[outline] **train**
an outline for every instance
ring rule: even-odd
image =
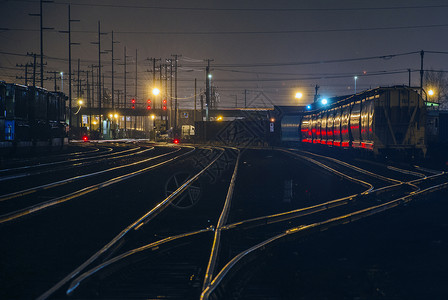
[[[68,143],[68,139],[66,117],[66,104],[67,98],[63,93],[49,91],[43,88],[31,86],[27,86],[0,81],[0,148],[7,149],[15,149],[19,147],[37,147],[41,146],[58,147],[62,147]]]
[[[385,156],[396,154],[417,157],[426,157],[431,141],[437,141],[438,128],[434,129],[434,125],[439,125],[433,114],[428,114],[427,103],[422,96],[423,90],[406,86],[394,86],[390,87],[380,87],[364,91],[356,94],[328,99],[328,104],[324,105],[317,102],[309,109],[297,114],[283,116],[281,123],[281,140],[283,144],[294,142],[302,147],[311,148],[325,147],[333,149],[349,149],[353,151],[364,153],[370,153],[376,156]]]

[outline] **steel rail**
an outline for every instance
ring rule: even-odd
[[[416,196],[421,195],[438,190],[444,189],[448,187],[448,183],[446,181],[445,183],[430,187],[408,195],[390,201],[386,203],[374,206],[354,212],[333,218],[323,221],[297,227],[289,229],[278,235],[264,241],[238,254],[226,264],[207,288],[201,294],[201,300],[208,300],[212,292],[217,288],[224,278],[237,263],[250,254],[258,250],[263,249],[273,243],[290,235],[295,235],[300,233],[305,234],[309,234],[308,231],[315,230],[323,231],[340,224],[346,224],[380,213],[411,201]]]
[[[79,285],[84,281],[95,274],[103,269],[108,267],[126,258],[140,253],[149,250],[154,251],[159,250],[159,247],[165,244],[176,241],[180,239],[191,237],[200,234],[212,231],[214,231],[214,227],[210,226],[207,228],[195,231],[172,236],[153,242],[135,249],[130,250],[122,254],[116,256],[85,272],[74,279],[70,284],[66,292],[67,296],[68,295],[72,294]]]
[[[142,148],[140,147],[136,147],[134,148],[133,148],[117,152],[88,157],[82,158],[71,159],[67,160],[48,163],[28,166],[19,167],[15,168],[7,169],[0,170],[0,172],[14,171],[19,170],[25,170],[44,167],[57,165],[64,164],[70,164],[76,162],[91,160],[112,156],[132,151],[135,151]],[[23,174],[18,174],[22,177],[33,175],[33,173],[25,173]],[[7,180],[8,180],[8,176],[7,176],[0,178],[0,181]],[[16,176],[11,176],[14,178],[18,178],[18,175],[14,175]]]
[[[144,163],[176,152],[180,151],[180,147],[177,150],[153,157],[136,162],[107,169],[84,175],[81,175],[51,183],[42,185],[19,191],[0,196],[0,202],[23,196],[37,192],[43,190],[48,190],[48,189],[61,186],[65,184],[72,183],[79,180],[113,171],[135,165]],[[144,152],[152,150],[153,149],[146,149],[134,154],[140,154]],[[123,157],[129,155],[122,155],[124,156],[109,158],[110,159],[115,159]]]
[[[425,174],[411,171],[410,170],[406,170],[392,166],[387,166],[387,169],[401,173],[410,175],[422,178],[426,178],[427,176]]]
[[[209,286],[214,274],[218,255],[220,246],[221,232],[224,225],[227,220],[228,214],[230,207],[231,201],[233,196],[234,188],[237,176],[238,168],[241,155],[241,151],[237,148],[238,154],[234,169],[228,190],[224,206],[217,225],[216,227],[211,253],[205,274],[204,279],[203,286],[203,290]]]
[[[102,248],[94,254],[87,260],[77,268],[65,277],[54,286],[36,299],[41,300],[46,299],[65,284],[76,276],[106,252],[132,230],[136,230],[140,228],[150,220],[154,218],[159,212],[165,208],[176,198],[184,191],[196,180],[223,155],[225,149],[219,148],[223,151],[208,165],[193,177],[182,185],[168,197],[158,204],[151,210],[121,231],[118,235]],[[197,149],[192,146],[193,150],[176,158],[175,159],[188,154]]]
[[[296,156],[302,159],[306,160],[323,168],[339,176],[347,179],[353,182],[358,183],[364,186],[368,187],[370,188],[363,193],[368,193],[374,189],[374,186],[370,183],[364,181],[353,177],[343,173],[325,165],[325,164],[314,159],[306,156],[291,152],[287,150],[280,149],[276,149],[276,150],[285,152],[286,153],[290,155]]]
[[[111,185],[115,184],[128,179],[144,173],[158,167],[191,153],[196,149],[194,147],[191,151],[180,155],[162,162],[142,169],[128,174],[119,176],[101,183],[90,186],[69,194],[44,202],[19,210],[0,216],[0,224],[8,222],[31,214],[36,212],[65,202]]]
[[[323,159],[331,160],[332,161],[336,163],[340,164],[364,174],[377,178],[384,181],[392,182],[397,183],[401,183],[402,181],[387,177],[377,174],[371,172],[353,165],[343,161],[327,156],[325,156],[306,151],[299,150],[300,152],[319,157]]]
[[[96,161],[93,161],[81,163],[75,163],[69,166],[60,166],[59,168],[49,169],[51,170],[36,171],[32,173],[23,173],[12,175],[0,177],[0,181],[4,181],[31,176],[42,175],[42,174],[51,173],[55,171],[60,170],[60,168],[73,167],[83,167],[88,166],[93,164],[97,164],[100,160]],[[148,148],[137,152],[125,154],[124,155],[114,156],[106,158],[102,158],[101,161],[104,160],[113,160],[125,157],[133,156],[134,155],[138,155],[148,151],[154,150],[154,147],[150,148]],[[92,157],[87,160],[92,160],[96,157]],[[137,148],[134,148],[134,150],[140,149],[141,147]],[[116,154],[123,154],[121,153],[113,153]],[[70,163],[72,162],[67,162]]]
[[[150,211],[139,219],[136,224],[134,230],[139,230],[140,228],[151,220],[161,212],[186,190],[190,185],[194,182],[204,173],[224,154],[225,150],[222,148],[215,148],[223,151],[215,158],[205,167],[199,172],[184,183],[176,190],[172,193],[169,196],[159,203]]]
[[[64,153],[48,156],[44,156],[40,158],[50,158],[59,157],[76,156],[80,155],[79,156],[86,154],[89,154],[100,151],[100,148],[96,147],[89,147],[94,150],[75,152],[68,153]],[[37,160],[37,157],[33,157],[35,158],[24,159],[20,159],[16,158],[11,160],[14,160],[19,161],[22,163],[26,162],[35,161]],[[89,146],[81,146],[86,148]]]

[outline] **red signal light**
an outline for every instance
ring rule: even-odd
[[[148,98],[147,103],[150,104],[151,102],[150,98],[149,100]]]
[[[85,135],[82,137],[83,141],[88,141],[88,136]]]
[[[167,104],[167,100],[165,99],[163,99],[163,104],[166,105]]]
[[[164,111],[168,108],[164,105],[162,108]]]
[[[133,98],[131,101],[132,104],[135,104],[136,102],[137,101]]]
[[[147,110],[151,110],[151,106],[149,104],[147,107]]]
[[[179,144],[179,139],[174,139],[173,142],[175,144]]]

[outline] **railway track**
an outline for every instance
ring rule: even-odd
[[[168,148],[167,152],[153,156],[141,157],[155,148],[154,147],[134,147],[126,150],[111,152],[112,148],[107,152],[111,153],[97,155],[42,164],[37,164],[2,170],[7,173],[20,172],[0,178],[3,183],[14,181],[10,188],[18,189],[0,196],[0,224],[14,220],[62,203],[94,191],[122,181],[161,166],[191,153],[194,148],[185,153],[180,153],[182,148]],[[113,166],[109,162],[121,160],[119,165]],[[39,182],[39,184],[23,189],[27,184]],[[96,171],[99,165],[106,163],[100,171]],[[33,170],[26,173],[21,173],[22,169]],[[68,177],[62,180],[52,181],[63,176]],[[128,158],[133,158],[133,162],[127,162]],[[63,172],[63,175],[53,174],[56,172]],[[44,175],[48,173],[53,173],[52,177]],[[9,191],[5,187],[2,192]],[[55,165],[62,165],[55,168]]]
[[[102,239],[104,244],[96,243],[97,250],[45,292],[37,299],[68,298],[74,299],[97,298],[152,298],[161,297],[173,299],[219,299],[238,298],[234,292],[235,281],[245,282],[245,268],[271,250],[286,242],[298,240],[333,227],[363,219],[422,198],[433,192],[444,189],[448,186],[447,173],[420,168],[406,169],[390,166],[367,169],[355,164],[312,153],[278,149],[272,152],[284,158],[289,157],[290,164],[318,167],[331,177],[339,177],[344,181],[358,187],[356,193],[330,200],[325,197],[309,206],[306,201],[299,207],[271,214],[241,218],[240,209],[235,202],[235,190],[256,188],[247,185],[247,179],[241,178],[239,167],[250,165],[250,154],[242,158],[241,150],[230,148],[204,147],[195,151],[187,160],[180,160],[184,174],[178,168],[169,170],[165,174],[165,192],[160,200],[151,205],[149,209],[120,230],[118,234],[108,240]],[[135,176],[152,169],[155,164],[127,173]],[[162,162],[171,161],[178,154],[168,152]],[[100,187],[107,187],[114,181],[99,182]],[[196,201],[200,192],[205,200]]]

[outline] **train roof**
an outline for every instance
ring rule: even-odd
[[[405,85],[397,85],[393,86],[378,87],[360,92],[361,93],[347,95],[328,98],[329,104],[324,109],[330,109],[337,105],[338,106],[353,102],[363,98],[373,96],[382,93],[387,90],[398,89],[403,89],[412,90],[416,92],[421,88],[414,87],[410,87]],[[316,107],[308,111],[302,112],[305,114],[310,114],[315,113],[323,109],[321,107]],[[318,104],[314,103],[312,104],[315,106]]]

